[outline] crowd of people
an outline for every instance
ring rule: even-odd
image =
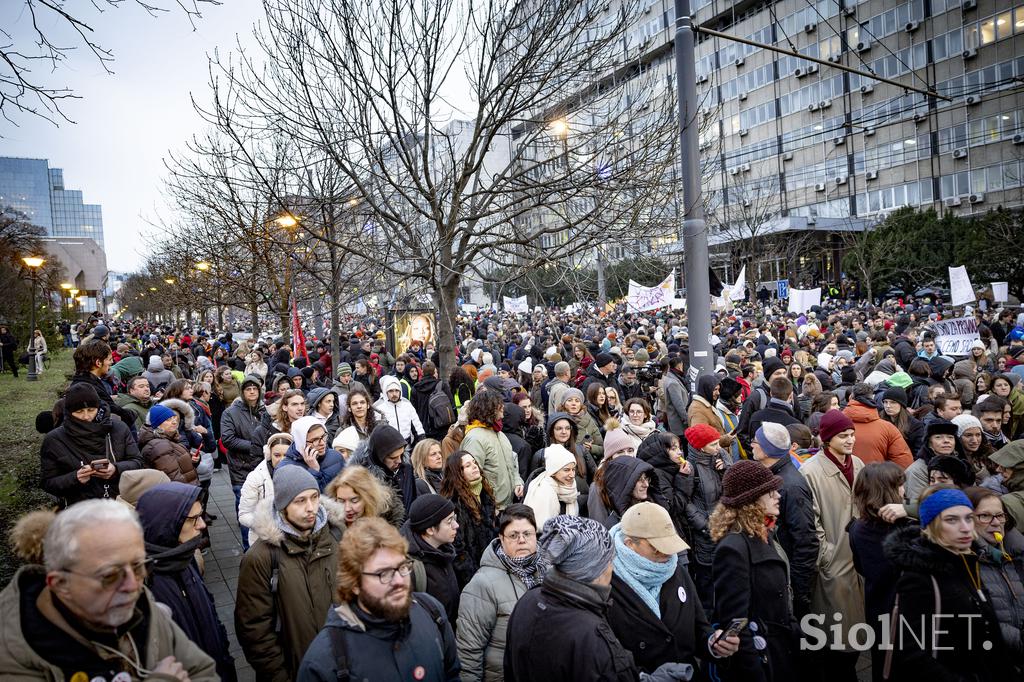
[[[245,338],[100,318],[74,343],[75,374],[52,410],[40,414],[40,484],[56,501],[54,509],[30,513],[16,523],[10,539],[25,564],[0,595],[8,614],[0,628],[0,676],[12,679],[119,680],[237,680],[228,633],[202,572],[210,541],[209,488],[218,476],[234,489],[241,552],[232,630],[257,680],[291,680],[856,680],[861,656],[870,656],[872,679],[994,680],[1019,678],[1024,668],[1024,367],[1024,314],[1008,308],[977,310],[978,338],[967,356],[943,356],[933,324],[963,311],[928,300],[879,305],[832,302],[797,316],[761,302],[714,315],[715,372],[691,379],[687,319],[669,311],[481,313],[459,317],[452,354],[442,358],[431,342],[390,349],[378,320],[348,319],[337,349],[320,340],[296,350],[282,339]]]

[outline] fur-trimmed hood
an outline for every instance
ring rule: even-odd
[[[272,498],[265,498],[258,503],[253,513],[253,522],[250,528],[259,538],[270,544],[280,547],[284,540],[284,532],[278,524]],[[321,508],[325,512],[328,525],[343,530],[345,529],[345,512],[342,504],[322,494],[320,500]]]
[[[186,431],[190,431],[194,430],[195,422],[195,416],[193,408],[186,402],[180,399],[172,399],[161,400],[160,404],[173,410],[179,415],[180,421]]]

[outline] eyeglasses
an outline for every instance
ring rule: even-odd
[[[1006,513],[1000,513],[992,514],[986,513],[975,513],[975,519],[983,524],[987,524],[995,520],[1003,523],[1006,519]]]
[[[381,584],[386,585],[390,584],[393,580],[396,574],[407,578],[413,571],[413,560],[407,560],[395,568],[389,568],[374,572],[362,572],[362,575],[377,577]]]
[[[185,522],[191,522],[192,526],[195,527],[197,526],[199,520],[203,517],[204,513],[203,510],[197,514],[193,516],[185,516]]]
[[[326,442],[326,435],[315,438],[310,438],[306,441],[308,445],[317,445]]]
[[[129,571],[134,574],[134,577],[140,582],[144,581],[147,574],[147,566],[149,561],[144,559],[130,564],[112,567],[99,574],[91,574],[81,573],[67,569],[62,569],[63,572],[97,581],[100,585],[101,589],[105,591],[109,590],[122,584],[126,578]]]
[[[518,531],[513,533],[503,534],[505,538],[511,541],[530,540],[536,536],[536,531]]]

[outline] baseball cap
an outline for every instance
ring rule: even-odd
[[[689,549],[688,545],[678,534],[667,510],[656,504],[648,502],[641,502],[629,508],[623,515],[620,524],[621,529],[626,536],[641,539],[646,539],[661,553],[671,555]]]

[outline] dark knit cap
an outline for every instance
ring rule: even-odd
[[[975,478],[966,462],[955,456],[943,456],[939,455],[932,458],[928,464],[928,473],[934,470],[947,474],[953,481],[956,486],[962,488],[972,484]]]
[[[786,366],[780,358],[776,357],[769,357],[763,361],[762,365],[764,378],[767,380],[771,377],[773,373],[781,369],[785,370]]]
[[[399,448],[404,448],[407,444],[400,432],[388,424],[378,424],[368,438],[367,446],[372,457],[379,462],[383,463],[383,459]]]
[[[739,395],[742,389],[742,384],[731,377],[724,377],[719,385],[720,399],[724,402],[730,402],[735,396]]]
[[[68,390],[65,395],[64,402],[64,411],[67,414],[86,408],[99,408],[100,404],[100,400],[95,390],[91,385],[84,383],[74,383]]]
[[[602,352],[595,357],[594,364],[597,367],[604,367],[610,363],[615,363],[615,358],[610,353],[606,353]]]
[[[720,501],[724,506],[732,508],[740,508],[755,501],[764,494],[771,491],[780,489],[783,482],[781,477],[772,474],[770,470],[758,462],[751,460],[741,460],[730,467],[726,472],[722,480],[722,494]]]
[[[887,389],[883,395],[883,400],[891,400],[896,402],[904,407],[908,407],[908,400],[906,392],[903,388],[893,386]]]
[[[421,533],[440,524],[447,517],[455,511],[454,504],[447,498],[434,494],[426,494],[417,497],[410,507],[408,520],[411,529],[417,533]]]
[[[834,436],[842,432],[850,429],[854,429],[854,424],[850,418],[841,411],[837,409],[831,409],[824,414],[821,419],[819,425],[819,436],[823,445],[827,445]]]

